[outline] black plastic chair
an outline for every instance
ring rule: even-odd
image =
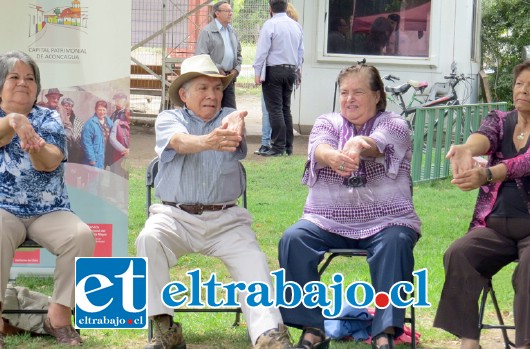
[[[331,249],[327,251],[328,255],[320,267],[318,273],[320,277],[323,274],[333,260],[337,257],[362,257],[367,258],[368,254],[368,251],[363,249]],[[411,348],[414,349],[416,348],[416,330],[415,326],[416,322],[415,317],[415,310],[412,305],[410,308],[410,317],[405,317],[405,322],[411,324]],[[338,317],[334,320],[354,320],[353,318],[349,317]],[[414,282],[413,277],[411,274],[411,282]],[[412,296],[414,297],[414,293]]]
[[[479,336],[483,329],[499,329],[501,330],[504,342],[504,349],[510,349],[510,347],[516,348],[516,344],[510,339],[508,335],[507,330],[515,330],[515,326],[505,324],[503,318],[492,283],[492,279],[490,278],[487,283],[483,290],[480,304],[479,313]],[[491,300],[493,304],[496,314],[498,320],[498,324],[484,324],[484,318],[485,308],[488,295],[491,295]]]
[[[152,203],[152,192],[154,187],[154,183],[156,176],[158,172],[158,167],[159,159],[154,157],[149,164],[146,171],[146,212],[147,218],[149,215],[149,208]],[[203,312],[229,312],[235,313],[234,323],[231,325],[235,327],[240,325],[242,311],[240,307],[233,307],[235,308],[212,309],[180,308],[174,309],[174,312],[196,312],[194,313]],[[149,320],[148,325],[148,340],[151,341],[153,332],[152,327],[152,320]],[[243,200],[243,207],[247,209],[247,203],[246,186],[242,196]],[[246,184],[246,172],[244,167],[240,162],[240,165],[244,175],[245,182]]]

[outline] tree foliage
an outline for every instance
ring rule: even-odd
[[[491,90],[494,101],[501,101],[512,102],[512,89],[513,81],[512,70],[515,65],[522,62],[522,57],[523,47],[530,44],[530,23],[529,19],[530,7],[530,0],[482,0],[483,11],[482,12],[482,53],[483,63],[485,67],[494,69],[495,71],[490,77]]]

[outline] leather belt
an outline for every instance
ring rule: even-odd
[[[271,67],[280,67],[284,68],[295,69],[295,65],[283,64],[279,64],[281,65],[275,65]]]
[[[169,202],[163,201],[162,204],[172,206],[180,209],[188,213],[193,214],[199,215],[203,213],[203,211],[219,211],[227,209],[236,206],[236,204],[216,205],[208,205],[198,204],[194,205],[188,204],[178,204],[173,202]]]

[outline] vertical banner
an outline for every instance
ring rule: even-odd
[[[23,50],[35,59],[40,69],[42,90],[37,99],[37,104],[58,111],[63,122],[68,141],[68,161],[66,165],[66,181],[72,208],[93,230],[97,242],[95,257],[127,256],[128,212],[128,172],[127,161],[129,146],[129,109],[131,0],[26,0],[8,1],[2,0],[2,13],[10,14],[0,21],[0,32],[4,33],[0,42],[0,51]],[[55,257],[43,249],[16,252],[12,275],[22,272],[48,274],[53,272]]]

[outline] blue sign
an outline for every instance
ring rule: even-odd
[[[134,257],[120,258],[111,258],[77,257],[76,261],[75,276],[76,283],[75,292],[75,327],[79,329],[147,329],[147,259]]]

